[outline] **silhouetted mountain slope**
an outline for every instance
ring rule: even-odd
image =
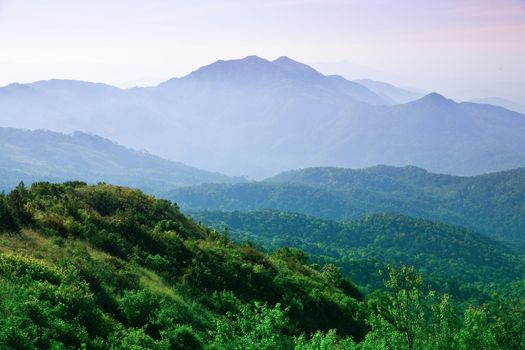
[[[374,92],[392,104],[401,104],[410,102],[421,98],[424,94],[416,92],[411,91],[397,87],[388,83],[366,79],[362,79],[353,81],[366,87],[370,90]]]
[[[492,106],[453,102],[434,93],[406,104],[389,106],[390,102],[362,85],[337,76],[326,76],[303,64],[284,57],[271,61],[253,55],[243,59],[220,61],[203,67],[184,77],[171,79],[155,87],[123,90],[100,84],[55,80],[0,88],[1,126],[48,129],[65,132],[81,130],[103,136],[137,149],[146,149],[167,159],[175,159],[190,165],[231,174],[239,174],[262,178],[289,169],[317,166],[362,167],[384,164],[400,166],[417,165],[436,172],[463,175],[470,175],[525,166],[525,116]]]
[[[423,169],[412,167],[399,168],[382,166],[372,168],[358,170],[331,168],[313,168],[286,172],[262,182],[228,185],[207,185],[183,188],[170,192],[167,197],[174,199],[186,210],[253,210],[267,208],[297,212],[331,219],[356,218],[369,213],[396,212],[417,217],[437,220],[467,227],[495,238],[525,244],[525,168],[471,177],[462,177],[429,173]]]
[[[479,98],[473,99],[469,102],[480,104],[488,104],[505,108],[506,109],[517,112],[523,114],[525,114],[525,105],[516,102],[501,98],[495,97],[491,97],[489,98]]]
[[[13,187],[21,181],[31,182],[45,180],[52,181],[81,180],[95,183],[103,181],[136,186],[149,191],[158,193],[174,187],[209,182],[229,182],[242,181],[242,178],[234,178],[190,167],[180,163],[173,162],[142,152],[126,148],[111,141],[91,134],[76,132],[70,135],[41,130],[33,131],[9,128],[0,128],[0,173],[3,177],[0,181],[0,186],[4,189]]]

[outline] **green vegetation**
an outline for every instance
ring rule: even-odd
[[[79,182],[61,184],[37,183],[28,188],[22,184],[10,193],[0,196],[0,340],[1,349],[301,349],[524,349],[525,304],[495,302],[488,306],[468,308],[464,317],[458,317],[450,298],[422,292],[421,277],[410,268],[391,269],[386,293],[375,293],[365,298],[337,267],[328,264],[322,268],[309,264],[306,254],[297,249],[282,249],[270,254],[261,253],[251,245],[234,243],[225,235],[197,223],[180,213],[176,205],[166,200],[158,200],[132,189],[101,184],[92,186]]]
[[[311,260],[319,264],[331,263],[341,267],[345,275],[350,276],[353,281],[371,291],[382,287],[382,276],[378,274],[378,270],[385,270],[388,265],[405,265],[414,266],[424,274],[432,289],[450,294],[458,300],[479,303],[490,299],[490,294],[494,292],[497,284],[501,286],[525,278],[525,260],[509,248],[496,241],[463,228],[426,220],[412,218],[398,214],[374,214],[359,220],[342,222],[320,219],[310,216],[272,210],[245,212],[205,212],[193,213],[193,217],[206,223],[219,230],[227,228],[230,236],[239,241],[250,241],[267,250],[274,251],[280,248],[297,247],[311,255]],[[506,288],[498,290],[507,293]]]
[[[226,237],[193,222],[180,213],[176,205],[164,200],[156,200],[135,190],[107,185],[87,186],[81,182],[59,185],[36,183],[28,189],[21,185],[8,195],[0,197],[2,223],[5,233],[1,235],[1,274],[2,314],[11,316],[2,319],[3,343],[13,348],[50,348],[55,346],[105,348],[112,344],[126,348],[140,344],[178,343],[179,338],[189,342],[210,342],[217,337],[214,332],[217,323],[247,312],[260,312],[280,305],[288,320],[282,334],[287,336],[337,328],[341,334],[361,339],[366,331],[364,319],[355,316],[362,313],[362,296],[353,288],[346,290],[335,285],[320,272],[306,265],[304,261],[292,254],[264,255],[250,246],[239,246],[229,241]]]
[[[335,220],[360,218],[366,214],[391,212],[463,226],[525,249],[525,200],[525,168],[471,177],[461,177],[428,173],[424,169],[413,167],[400,168],[384,166],[378,166],[367,169],[357,170],[334,168],[313,168],[288,172],[262,182],[243,183],[230,185],[208,184],[174,190],[167,197],[177,200],[184,210],[200,211],[205,210],[238,210],[243,211],[263,209],[273,209],[300,213]]]

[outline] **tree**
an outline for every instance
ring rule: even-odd
[[[10,207],[8,205],[6,197],[3,193],[0,196],[0,231],[15,232],[19,230],[19,227]]]
[[[423,339],[423,334],[425,314],[424,307],[422,300],[423,295],[421,289],[422,283],[422,279],[421,275],[417,273],[413,267],[408,267],[404,266],[400,269],[390,268],[389,273],[390,279],[386,282],[386,286],[391,290],[390,299],[390,304],[388,307],[388,313],[397,330],[402,334],[405,344],[407,350],[414,350]]]
[[[9,194],[6,198],[6,202],[9,209],[12,214],[18,225],[26,225],[32,222],[32,216],[27,207],[26,206],[29,200],[29,194],[24,182],[20,182],[20,184],[12,191]]]
[[[363,345],[363,349],[404,349],[408,350],[423,349],[427,343],[425,327],[425,309],[423,301],[423,294],[421,290],[422,282],[422,277],[411,267],[404,266],[399,269],[393,268],[389,268],[389,278],[385,284],[389,291],[386,304],[378,305],[379,312],[370,316],[369,321],[372,331],[367,337]]]
[[[458,334],[458,348],[461,350],[497,350],[501,349],[498,345],[495,337],[490,328],[488,323],[487,310],[484,308],[479,308],[469,307],[465,312],[463,325]],[[504,349],[508,349],[506,346]]]
[[[285,330],[288,324],[288,320],[285,312],[278,303],[274,308],[256,301],[253,305],[243,305],[237,314],[228,313],[229,320],[225,320],[221,319],[216,321],[216,329],[213,335],[212,349],[245,350],[263,350],[292,349],[293,345],[292,340],[285,335]]]
[[[512,300],[508,303],[504,303],[497,297],[496,302],[491,311],[493,317],[492,330],[500,347],[505,347],[511,350],[525,350],[525,299],[520,300]]]
[[[309,340],[303,335],[297,338],[295,342],[294,350],[353,350],[357,349],[356,345],[351,338],[347,338],[343,340],[338,338],[335,330],[331,330],[325,333],[319,331],[313,334]]]
[[[433,350],[453,350],[458,348],[457,341],[457,335],[459,332],[460,324],[455,306],[448,295],[444,295],[438,303],[433,305],[432,307],[434,323],[432,329],[433,336],[430,345]]]

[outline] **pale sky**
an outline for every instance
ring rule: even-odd
[[[151,84],[186,74],[199,67],[219,59],[239,58],[254,54],[270,59],[285,55],[313,66],[325,73],[338,73],[352,79],[367,78],[382,79],[399,85],[440,92],[456,99],[497,96],[525,104],[525,0],[302,0],[227,1],[215,0],[172,1],[152,0],[0,0],[0,85],[54,78],[64,78],[103,82],[124,87],[135,84]]]

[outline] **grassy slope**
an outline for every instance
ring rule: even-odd
[[[170,342],[185,329],[183,325],[190,324],[189,338],[211,343],[216,321],[225,319],[227,312],[237,313],[240,308],[258,301],[287,308],[290,319],[286,332],[293,335],[323,329],[337,328],[340,334],[362,337],[365,329],[363,322],[354,318],[359,313],[361,296],[354,286],[343,280],[337,280],[305,264],[301,257],[287,251],[271,255],[260,253],[250,246],[236,245],[223,236],[186,218],[171,203],[154,199],[134,190],[107,185],[87,186],[78,182],[64,185],[35,184],[30,189],[20,188],[0,200],[0,223],[5,224],[7,213],[23,228],[18,232],[0,233],[0,294],[4,297],[0,303],[0,312],[6,316],[0,322],[0,345],[17,348],[82,347],[106,349],[111,345],[125,347],[133,343],[153,344],[157,348],[170,347]]]

